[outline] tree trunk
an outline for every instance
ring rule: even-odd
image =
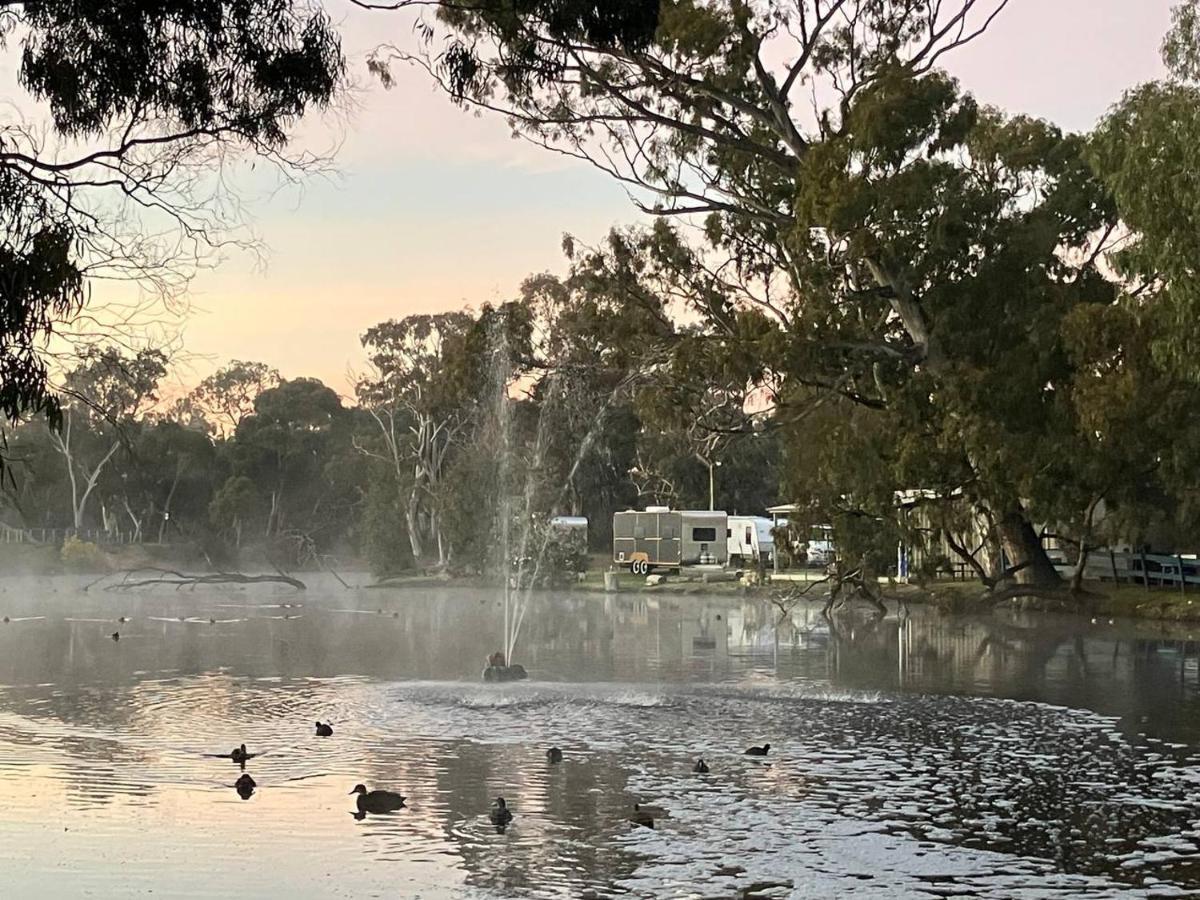
[[[1071,582],[1071,592],[1077,594],[1082,591],[1083,581],[1089,554],[1089,549],[1086,543],[1081,542],[1077,561],[1072,573]]]
[[[164,542],[166,529],[169,518],[172,502],[178,486],[183,469],[183,464],[182,460],[177,460],[175,473],[170,490],[168,494],[165,502],[158,535],[158,542],[160,545]]]
[[[419,531],[420,525],[418,518],[419,494],[419,487],[414,485],[410,493],[405,515],[411,549],[415,562],[419,565],[423,557],[423,547]]]
[[[1007,558],[1007,569],[1013,572],[1013,577],[1018,584],[1050,586],[1058,585],[1062,580],[1046,553],[1038,536],[1023,510],[1019,506],[1000,518],[997,524],[1001,545]]]
[[[444,536],[440,515],[435,512],[432,518],[438,551],[438,564],[440,568],[445,569],[449,562],[447,550],[447,545]]]

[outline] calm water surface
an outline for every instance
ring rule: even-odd
[[[682,597],[543,596],[534,599],[517,652],[532,680],[516,685],[483,685],[478,678],[484,657],[500,643],[502,609],[491,592],[347,590],[330,582],[301,593],[271,587],[122,594],[81,590],[82,580],[0,581],[0,721],[0,893],[6,896],[330,897],[1171,897],[1200,896],[1200,650],[1186,629],[1069,618],[946,620],[916,609],[908,618],[822,620],[816,608],[801,607],[784,617],[768,602]],[[400,814],[356,819],[349,790],[356,782],[399,790],[410,798]],[[243,742],[262,754],[246,765],[260,788],[244,802],[232,788],[239,767],[213,756]],[[506,796],[517,820],[501,835],[486,820],[490,799]],[[653,831],[629,823],[634,801],[664,808]],[[744,757],[744,747],[768,741],[767,760]],[[333,738],[314,737],[315,719],[333,721]],[[551,744],[566,751],[561,766],[544,759]],[[707,776],[690,772],[700,754],[712,768]]]

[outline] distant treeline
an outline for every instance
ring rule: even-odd
[[[370,363],[351,402],[312,377],[286,380],[265,364],[233,360],[165,410],[158,393],[170,361],[157,349],[132,353],[114,348],[91,350],[66,377],[61,427],[35,419],[10,431],[0,521],[9,527],[99,529],[140,542],[180,544],[180,551],[224,563],[250,553],[292,566],[364,558],[380,574],[422,565],[478,572],[497,562],[504,519],[516,544],[525,524],[557,514],[587,515],[593,548],[608,546],[613,511],[651,503],[707,507],[711,463],[718,505],[755,512],[778,500],[778,439],[746,413],[744,391],[722,393],[702,384],[684,386],[654,361],[657,342],[622,300],[581,284],[576,274],[562,281],[545,275],[528,280],[517,300],[481,311],[412,316],[371,327],[361,339]],[[715,434],[680,414],[665,392],[698,389],[726,411],[736,429]],[[659,301],[655,327],[674,333],[665,305]]]

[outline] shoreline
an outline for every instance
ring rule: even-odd
[[[1000,612],[1045,613],[1089,618],[1122,619],[1200,624],[1200,589],[1181,591],[1177,586],[1150,586],[1102,581],[1085,581],[1083,594],[1072,596],[1064,588],[1061,593],[1001,599],[990,596],[979,582],[941,581],[922,585],[882,582],[883,599],[891,612],[899,605],[927,606],[946,616],[989,615]],[[788,573],[785,578],[760,585],[747,583],[730,573],[698,573],[664,577],[660,583],[646,584],[646,577],[617,571],[617,592],[606,591],[605,568],[592,568],[578,581],[555,587],[532,588],[534,594],[565,593],[607,596],[659,596],[728,599],[738,598],[772,600],[790,585],[813,583],[822,577],[817,570]],[[0,571],[12,578],[38,578],[62,576],[119,576],[123,570],[146,565],[177,566],[186,571],[206,571],[210,568],[171,559],[167,553],[106,553],[107,567],[65,567],[50,548],[13,545],[0,548]],[[352,560],[346,568],[297,570],[293,573],[302,581],[316,576],[355,580],[354,588],[375,591],[403,591],[454,588],[501,590],[499,581],[477,575],[453,575],[415,571],[379,581]],[[260,561],[247,560],[245,567],[234,567],[233,571],[269,571]],[[822,600],[828,592],[815,586],[806,599]],[[860,601],[853,607],[870,608]]]

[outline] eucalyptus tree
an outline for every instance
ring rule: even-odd
[[[279,386],[281,379],[279,371],[261,362],[233,360],[203,379],[181,402],[175,411],[176,417],[186,421],[204,422],[204,427],[217,435],[228,436],[233,434],[244,419],[253,413],[255,400],[265,391]]]
[[[0,15],[6,53],[22,90],[0,130],[0,264],[6,274],[2,291],[5,314],[0,320],[0,412],[9,420],[40,411],[57,423],[61,405],[50,388],[43,350],[49,335],[81,314],[94,278],[133,280],[142,289],[168,296],[178,293],[193,268],[224,245],[247,240],[240,226],[240,205],[223,170],[241,155],[267,160],[290,177],[316,162],[311,156],[288,154],[287,133],[306,110],[332,103],[342,83],[344,66],[339,41],[325,11],[302,0],[127,0],[65,0],[38,2],[4,2]]]
[[[62,429],[50,429],[50,442],[61,458],[70,487],[72,523],[76,529],[84,527],[87,509],[101,479],[122,446],[128,446],[134,431],[141,427],[142,416],[158,401],[158,384],[166,373],[166,357],[161,351],[148,348],[128,357],[118,348],[91,348],[65,377],[63,390],[70,399],[64,411]],[[105,507],[104,526],[111,524]]]
[[[457,102],[501,114],[519,136],[604,171],[628,188],[639,210],[661,218],[645,238],[662,291],[683,300],[702,323],[697,339],[678,348],[724,359],[725,384],[742,377],[769,393],[775,427],[801,429],[807,442],[824,441],[825,482],[792,477],[793,488],[847,522],[895,520],[896,492],[921,487],[970,504],[985,515],[1017,581],[1057,582],[1034,524],[1080,516],[1111,488],[1093,467],[1062,465],[1085,434],[1073,387],[1089,363],[1072,350],[1072,329],[1091,327],[1081,310],[1112,306],[1124,296],[1123,286],[1110,278],[1104,261],[1121,237],[1117,206],[1091,166],[1086,140],[1039,121],[981,107],[938,67],[947,55],[980,36],[1003,11],[1007,0],[834,0],[617,3],[484,0],[467,5],[443,4],[425,24],[425,45],[415,53],[382,48],[373,66],[386,82],[391,60],[421,65]],[[1049,470],[1073,481],[1069,491],[1046,485]],[[802,430],[816,408],[820,434]]]
[[[350,448],[353,425],[350,414],[335,391],[315,378],[298,378],[284,381],[256,397],[253,414],[242,421],[229,448],[231,479],[222,490],[217,515],[222,524],[231,527],[235,519],[245,525],[245,513],[254,506],[250,496],[256,496],[265,514],[261,522],[264,539],[279,539],[291,533],[305,541],[336,532],[347,507],[359,499],[339,491],[335,460],[344,464],[342,452]],[[250,491],[247,486],[240,478],[249,479]]]
[[[384,322],[369,328],[361,337],[371,368],[356,384],[357,400],[376,425],[369,437],[355,443],[360,452],[385,464],[393,481],[395,496],[405,493],[404,516],[413,559],[422,560],[428,546],[436,546],[440,566],[447,563],[449,550],[442,524],[442,489],[451,449],[469,422],[451,374],[451,357],[460,350],[474,319],[468,312],[455,312],[432,315],[421,314]]]

